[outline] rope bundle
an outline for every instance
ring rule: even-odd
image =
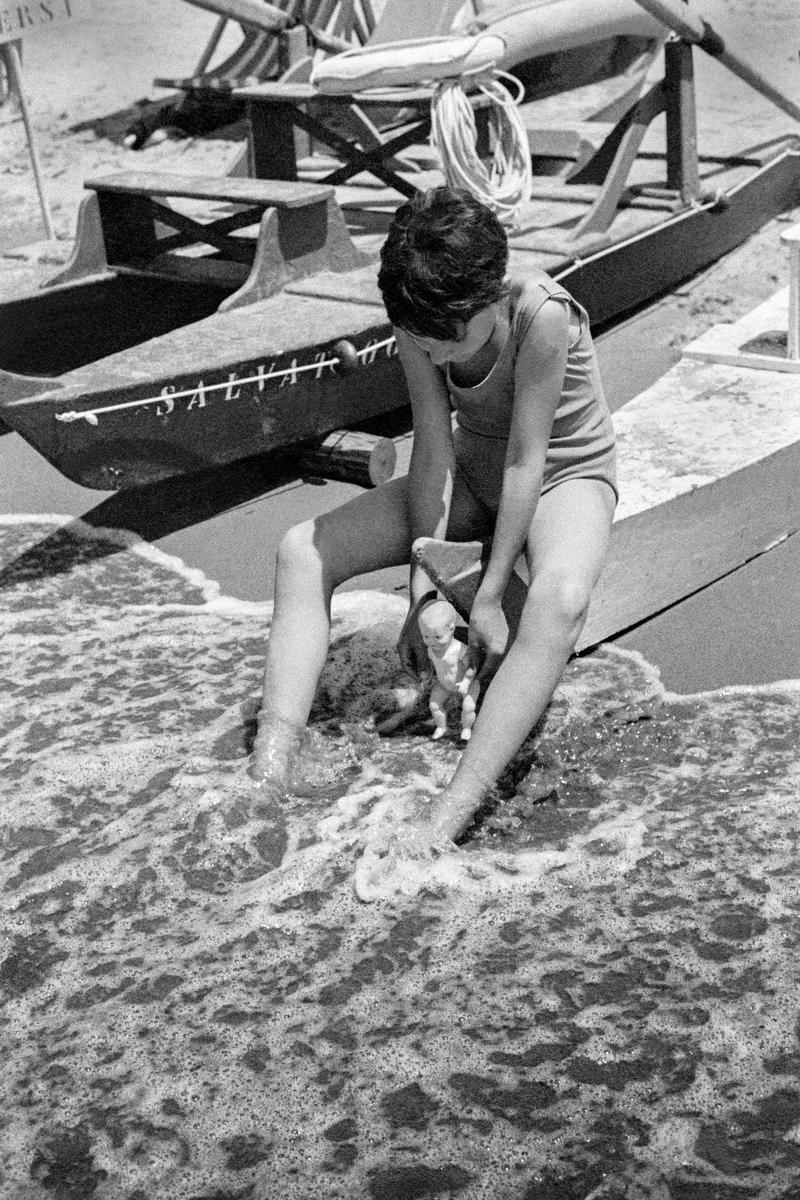
[[[494,145],[490,168],[479,158],[476,149],[477,134],[473,109],[459,80],[446,78],[437,87],[432,101],[431,118],[431,143],[439,156],[443,173],[449,186],[466,189],[491,209],[503,223],[513,224],[522,205],[530,198],[532,186],[531,159],[527,136],[518,109],[523,93],[521,84],[512,76],[497,71],[478,80],[477,89],[491,101],[489,115]],[[518,93],[516,100],[500,80],[500,75],[517,85]]]

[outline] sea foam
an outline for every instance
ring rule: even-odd
[[[8,1196],[151,1200],[243,1195],[261,1198],[448,1196],[498,1200],[737,1195],[786,1196],[800,1169],[796,846],[800,824],[795,741],[800,705],[798,682],[685,697],[667,694],[645,660],[609,647],[571,663],[541,727],[511,764],[458,851],[421,866],[405,893],[365,906],[354,895],[353,875],[374,832],[410,821],[450,775],[460,752],[456,734],[434,744],[424,719],[391,737],[379,737],[373,721],[402,695],[393,645],[406,607],[398,596],[348,592],[335,603],[332,650],[312,716],[304,787],[271,803],[255,795],[244,771],[254,731],[270,607],[231,601],[200,573],[130,537],[55,518],[0,521],[0,641],[3,792],[0,980],[5,1051],[0,1176]]]

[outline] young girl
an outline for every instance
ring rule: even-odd
[[[561,286],[537,269],[520,278],[506,276],[508,252],[505,232],[492,212],[467,193],[442,186],[398,208],[381,253],[379,283],[407,381],[413,415],[414,440],[409,473],[287,532],[278,550],[274,610],[265,675],[263,704],[249,772],[256,779],[286,787],[328,651],[331,595],[336,586],[358,574],[410,561],[412,541],[423,536],[459,541],[492,536],[491,553],[470,615],[469,640],[484,702],[451,783],[431,806],[428,844],[447,845],[462,834],[482,800],[543,712],[572,652],[586,616],[591,591],[603,565],[616,499],[613,428],[601,386],[586,313]],[[519,553],[526,554],[530,583],[519,627],[511,644],[501,601]],[[406,621],[398,648],[405,668],[419,674],[425,649],[409,635],[413,622]],[[420,569],[411,567],[410,602],[412,611],[432,587]],[[456,412],[456,430],[451,427],[451,404]]]

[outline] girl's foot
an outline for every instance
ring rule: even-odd
[[[410,826],[394,833],[384,843],[374,842],[366,845],[355,868],[353,884],[357,898],[367,903],[383,900],[390,900],[399,895],[415,895],[431,878],[431,868],[446,852],[455,850],[455,845],[431,826],[425,825],[421,827]]]
[[[248,774],[257,787],[270,791],[286,792],[291,785],[294,766],[305,734],[305,728],[268,709],[262,709],[258,716],[258,728],[248,768]]]

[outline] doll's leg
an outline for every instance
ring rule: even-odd
[[[463,700],[461,710],[461,741],[470,741],[473,726],[475,725],[477,700],[480,692],[480,686],[477,680],[473,680]]]
[[[447,723],[446,702],[449,692],[437,681],[432,688],[429,701],[429,708],[435,724],[435,728],[432,736],[433,740],[441,739],[447,730]]]
[[[531,581],[518,632],[499,669],[489,685],[469,741],[452,780],[439,799],[431,818],[432,836],[456,838],[465,830],[488,788],[492,786],[543,712],[572,652],[586,617],[590,596],[605,559],[615,502],[611,487],[599,480],[577,479],[560,484],[541,496],[528,537],[528,558]]]

